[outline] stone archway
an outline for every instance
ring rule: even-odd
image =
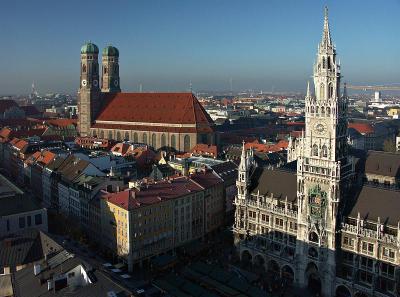
[[[271,261],[268,261],[267,267],[267,271],[272,274],[274,274],[278,276],[280,275],[280,268],[278,263],[274,260],[269,260]]]
[[[255,254],[254,260],[254,264],[261,267],[264,267],[265,263],[265,260],[263,256],[259,254],[257,254],[256,256]]]
[[[252,256],[248,250],[244,250],[241,255],[241,262],[246,266],[250,264],[251,266],[252,262]]]
[[[335,297],[351,297],[351,293],[349,289],[345,286],[344,285],[340,285],[336,288]]]
[[[316,295],[321,293],[322,284],[321,283],[321,279],[319,273],[318,268],[315,263],[311,262],[307,265],[306,273],[305,271],[305,275],[307,282],[307,287],[312,293]]]
[[[292,284],[294,281],[295,276],[294,273],[293,269],[288,265],[284,265],[282,268],[281,274],[283,279],[284,279],[288,282],[286,283]]]

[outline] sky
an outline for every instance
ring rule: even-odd
[[[44,0],[2,1],[0,13],[0,94],[28,94],[33,80],[40,93],[53,92],[75,93],[79,86],[80,48],[85,41],[92,41],[101,49],[110,43],[120,50],[120,70],[122,91],[138,91],[140,83],[145,91],[187,91],[191,81],[194,90],[229,90],[231,78],[233,90],[237,91],[247,89],[270,91],[304,91],[311,76],[318,43],[321,38],[323,23],[323,7],[328,5],[331,32],[342,67],[343,80],[353,84],[387,84],[400,82],[400,0],[329,0],[325,1],[309,0],[147,0],[72,0],[64,1]]]

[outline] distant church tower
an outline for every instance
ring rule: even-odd
[[[112,46],[108,46],[103,49],[102,56],[102,83],[101,88],[102,92],[106,93],[111,92],[121,92],[120,86],[119,67],[119,52],[117,48]]]
[[[81,49],[80,85],[80,88],[78,92],[78,109],[79,113],[78,122],[78,130],[81,136],[89,136],[91,123],[93,122],[98,112],[100,104],[99,72],[98,55],[99,51],[97,46],[90,42],[83,45]]]
[[[317,271],[321,278],[321,288],[324,296],[331,296],[334,291],[334,282],[336,274],[335,260],[337,222],[338,215],[348,181],[353,172],[353,165],[348,156],[346,137],[347,133],[347,112],[348,100],[346,94],[340,95],[340,66],[336,59],[336,50],[331,39],[328,17],[328,11],[325,7],[324,27],[321,41],[318,47],[317,58],[314,67],[314,96],[308,84],[305,100],[305,116],[306,126],[304,136],[298,141],[297,176],[298,220],[298,226],[296,254],[299,282],[305,286],[312,281]],[[309,255],[316,255],[314,262],[309,260]]]

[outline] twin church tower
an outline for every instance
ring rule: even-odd
[[[101,93],[114,93],[121,92],[120,86],[119,65],[119,52],[117,48],[112,46],[105,47],[102,52],[102,68],[101,81],[100,83],[99,65],[98,61],[99,49],[95,44],[88,42],[82,46],[81,51],[80,76],[80,88],[78,94],[78,107],[79,113],[78,128],[82,136],[88,136],[90,133],[90,124],[93,122],[101,107]]]

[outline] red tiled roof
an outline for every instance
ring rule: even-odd
[[[8,139],[12,131],[12,130],[6,127],[4,129],[3,127],[0,131],[0,138],[7,139]]]
[[[208,127],[213,125],[213,121],[192,93],[117,93],[111,94],[105,94],[104,100],[105,106],[97,118],[98,121],[113,121],[136,122],[170,124],[195,124]],[[159,128],[163,128],[161,124]]]
[[[70,119],[64,118],[60,118],[58,119],[51,119],[46,121],[46,123],[47,123],[54,126],[64,127],[73,125],[76,126],[77,124],[77,119]]]
[[[144,184],[140,190],[134,189],[127,189],[127,190],[115,193],[105,193],[103,197],[110,202],[127,210],[131,210],[139,207],[156,203],[166,200],[173,199],[195,192],[203,190],[201,186],[186,177],[179,177],[170,181],[164,180],[156,183]]]
[[[4,112],[12,107],[18,107],[18,104],[13,100],[7,99],[3,99],[5,100],[0,100],[0,113],[4,113]]]
[[[20,150],[23,150],[28,144],[29,143],[24,140],[20,140],[14,144],[14,148],[15,147]]]
[[[122,155],[123,157],[127,153],[131,145],[130,144],[121,142],[122,143],[118,143],[111,148],[111,152],[116,153],[118,153]]]
[[[374,130],[372,126],[368,123],[349,123],[348,126],[348,128],[353,128],[359,132],[359,133],[364,134],[374,133]]]
[[[217,146],[213,145],[203,144],[197,144],[192,148],[191,152],[194,154],[202,154],[214,156],[216,157],[217,155]]]

